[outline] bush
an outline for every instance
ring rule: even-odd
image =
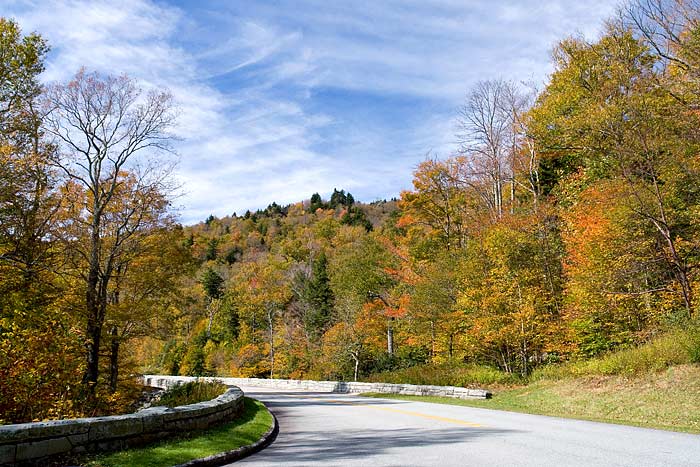
[[[700,363],[700,326],[692,324],[683,329],[676,329],[659,336],[648,342],[635,347],[615,351],[593,359],[576,361],[558,365],[550,365],[536,369],[531,377],[532,380],[545,379],[560,379],[568,377],[603,375],[635,375],[660,371],[674,365],[693,363]]]
[[[446,364],[427,364],[391,371],[372,374],[364,379],[369,382],[383,382],[388,383],[468,387],[518,384],[524,382],[518,375],[506,373],[491,367],[473,364],[444,363]]]
[[[172,407],[196,403],[213,399],[224,393],[227,389],[226,385],[219,381],[208,381],[196,380],[182,384],[178,384],[169,389],[162,394],[158,402],[154,403],[153,405]]]

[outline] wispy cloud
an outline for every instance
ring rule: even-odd
[[[465,93],[475,81],[500,76],[508,79],[543,81],[549,71],[549,50],[557,39],[576,31],[592,37],[600,28],[601,20],[613,11],[615,3],[603,1],[501,2],[446,0],[390,0],[379,2],[332,2],[313,0],[266,2],[179,1],[177,5],[149,0],[57,0],[51,1],[11,0],[0,6],[1,15],[15,17],[26,32],[35,30],[45,36],[53,47],[45,76],[46,81],[66,80],[81,66],[107,73],[127,73],[149,86],[168,87],[173,93],[182,111],[177,130],[184,138],[178,149],[182,157],[177,177],[184,183],[182,221],[190,223],[211,214],[222,215],[263,207],[273,200],[283,203],[298,201],[316,191],[327,193],[335,187],[349,189],[360,199],[394,196],[410,186],[411,169],[431,150],[444,154],[452,149],[452,119]]]

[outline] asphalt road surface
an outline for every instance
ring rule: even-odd
[[[280,431],[276,441],[266,449],[235,464],[250,466],[479,466],[651,466],[700,466],[700,436],[656,430],[475,408],[371,398],[339,394],[281,391],[242,386],[245,394],[263,401],[278,418]]]

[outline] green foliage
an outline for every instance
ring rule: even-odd
[[[188,345],[179,368],[179,373],[188,376],[213,376],[211,369],[207,367],[205,348],[209,341],[209,337],[205,331],[202,331],[194,336],[194,337]]]
[[[604,375],[608,376],[613,375],[627,376],[658,372],[666,369],[675,365],[697,363],[698,351],[700,347],[700,334],[697,323],[683,329],[677,329],[663,334],[643,344],[607,353],[597,358],[585,359],[557,365],[548,365],[535,370],[532,376],[532,380],[547,379],[559,379],[569,377]]]
[[[163,393],[160,398],[154,405],[161,406],[174,407],[212,400],[222,394],[229,388],[219,381],[195,380],[173,386]]]
[[[236,246],[231,248],[227,251],[225,256],[224,259],[229,266],[239,260],[243,253],[243,251],[240,247]]]
[[[205,255],[205,261],[211,261],[216,260],[218,255],[218,239],[210,239],[207,244]]]
[[[331,320],[334,302],[334,297],[327,271],[328,261],[323,250],[314,261],[311,276],[303,285],[302,293],[300,298],[307,304],[309,309],[304,316],[304,325],[308,333],[319,337],[327,328]]]
[[[341,217],[341,223],[345,225],[360,226],[364,228],[368,232],[373,231],[373,226],[371,222],[367,217],[365,213],[362,209],[357,206],[350,206],[345,214]]]
[[[201,283],[207,296],[210,300],[222,298],[224,290],[223,289],[224,279],[215,271],[209,267],[205,271],[201,279]]]
[[[319,193],[315,193],[311,196],[308,210],[311,214],[312,213],[316,212],[316,210],[325,208],[325,203],[323,203],[323,201]]]

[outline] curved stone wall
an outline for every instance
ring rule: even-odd
[[[243,408],[243,392],[238,388],[234,387],[213,400],[173,408],[161,407],[152,407],[133,414],[117,416],[85,418],[7,425],[0,426],[0,465],[42,465],[42,459],[61,454],[76,454],[88,452],[116,450],[165,438],[184,431],[206,428],[210,426],[233,418]]]
[[[233,385],[254,386],[281,389],[303,390],[320,392],[353,393],[373,392],[391,394],[437,396],[465,399],[486,399],[491,397],[491,393],[487,390],[477,389],[470,389],[461,387],[379,383],[299,380],[275,379],[243,378],[201,378],[205,379],[212,379],[220,381],[227,385]],[[169,387],[175,384],[197,379],[194,377],[152,375],[144,375],[145,384],[157,387]]]

